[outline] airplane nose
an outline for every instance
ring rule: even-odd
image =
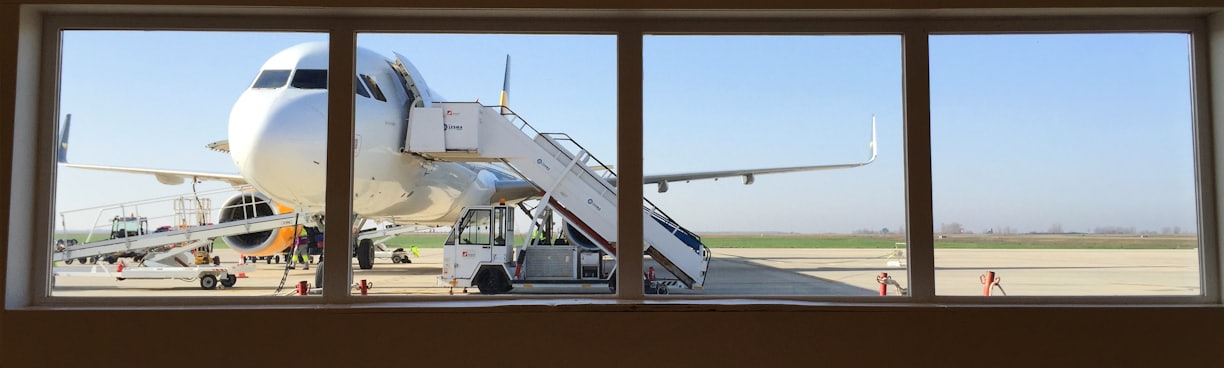
[[[325,158],[322,154],[326,145],[327,95],[322,91],[284,90],[273,96],[242,96],[231,113],[229,138],[231,153],[241,173],[256,189],[283,204],[300,208],[309,208],[322,205],[324,198]]]

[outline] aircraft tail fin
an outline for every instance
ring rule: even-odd
[[[500,95],[499,106],[503,106],[503,113],[506,113],[504,107],[508,106],[508,95],[510,79],[510,55],[507,53],[505,61],[503,84],[502,90]]]
[[[872,118],[872,136],[869,146],[871,150],[871,154],[870,158],[867,162],[869,163],[874,161],[878,154],[877,138],[876,123],[876,117],[873,113]]]
[[[67,163],[67,151],[71,120],[71,114],[67,114],[64,125],[63,131],[61,135],[57,155],[57,162],[62,163]]]

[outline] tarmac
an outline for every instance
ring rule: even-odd
[[[1028,250],[939,249],[935,254],[936,294],[941,295],[983,295],[983,275],[994,271],[999,283],[990,290],[993,294],[1045,296],[1196,295],[1200,293],[1198,252],[1194,250]],[[909,284],[904,253],[888,249],[759,249],[715,248],[703,290],[690,290],[674,287],[669,289],[674,296],[871,296],[879,294],[878,276],[885,272],[902,286]],[[314,282],[315,264],[310,270],[285,268],[284,263],[265,263],[261,261],[253,272],[247,274],[232,287],[215,290],[202,290],[197,280],[117,280],[102,273],[97,277],[55,277],[52,295],[58,297],[188,296],[277,296],[294,294],[294,286],[300,281]],[[453,295],[457,298],[476,296],[474,287],[465,295],[462,290],[438,285],[436,280],[441,271],[441,248],[421,248],[421,255],[408,264],[393,264],[387,259],[377,259],[373,270],[354,269],[353,279],[372,283],[371,295]],[[611,294],[605,286],[581,289],[566,289],[544,292],[564,294]],[[225,264],[233,264],[238,258],[234,252],[221,248],[215,252]],[[645,268],[655,267],[657,277],[665,279],[670,276],[648,258]],[[520,289],[510,292],[538,294],[539,290]],[[900,295],[900,290],[890,285],[888,295]],[[81,265],[67,266],[80,270]]]

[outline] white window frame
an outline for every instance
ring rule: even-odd
[[[37,95],[19,96],[16,108],[5,308],[236,306],[304,306],[347,307],[369,303],[416,307],[583,304],[637,305],[646,304],[794,304],[811,306],[836,305],[1028,304],[1033,305],[1187,305],[1220,303],[1220,261],[1217,206],[1213,121],[1208,76],[1208,30],[1205,18],[1194,15],[1045,17],[1039,18],[962,16],[922,18],[886,13],[858,13],[851,15],[814,12],[761,13],[753,17],[727,13],[497,11],[351,9],[342,16],[329,16],[316,9],[192,7],[23,6],[21,28],[38,42],[23,37],[18,74],[37,69],[37,81],[19,77],[18,91],[37,90]],[[447,297],[353,296],[349,291],[349,261],[342,267],[326,267],[325,290],[344,290],[325,293],[321,298],[197,297],[154,298],[150,297],[79,298],[49,297],[49,255],[38,244],[50,244],[53,225],[50,211],[55,179],[54,148],[57,144],[59,32],[65,29],[109,29],[297,31],[330,32],[330,75],[356,75],[353,59],[357,32],[617,34],[618,175],[622,183],[642,182],[642,36],[658,34],[783,34],[806,35],[841,34],[894,34],[902,36],[906,212],[910,296],[902,298],[807,296],[757,298],[732,296],[645,296],[641,287],[642,243],[621,242],[618,295],[581,297],[501,296],[474,301]],[[929,36],[939,34],[1059,33],[1111,33],[1116,32],[1177,32],[1191,35],[1192,98],[1201,296],[1018,296],[998,298],[935,295],[930,143]],[[352,140],[333,138],[352,135],[353,93],[329,93],[327,188],[328,194],[326,212],[328,218],[346,218],[351,212]],[[642,239],[640,211],[619,213],[618,239]],[[643,202],[641,185],[622,185],[619,191],[618,208],[636,208]],[[337,221],[328,223],[325,231],[327,244],[348,244],[348,224]],[[349,260],[348,247],[326,247],[325,260]],[[351,78],[330,78],[330,91],[353,90]]]

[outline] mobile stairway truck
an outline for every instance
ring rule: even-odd
[[[513,228],[513,207],[503,204],[465,207],[443,248],[443,274],[439,276],[440,284],[455,287],[475,286],[483,293],[502,293],[517,287],[528,288],[552,286],[587,287],[603,283],[615,291],[617,239],[616,228],[617,198],[614,173],[569,136],[561,133],[540,133],[506,108],[482,106],[477,103],[436,103],[431,107],[414,107],[410,118],[407,151],[435,160],[467,162],[502,162],[542,193],[532,217],[528,235],[553,212],[559,215],[566,228],[567,244],[551,244],[529,237],[515,247]],[[705,281],[711,254],[696,235],[682,227],[647,200],[642,208],[644,251],[677,279],[667,281],[651,280],[652,274],[643,275],[648,290],[664,294],[667,286],[681,284],[686,288],[701,289]]]

